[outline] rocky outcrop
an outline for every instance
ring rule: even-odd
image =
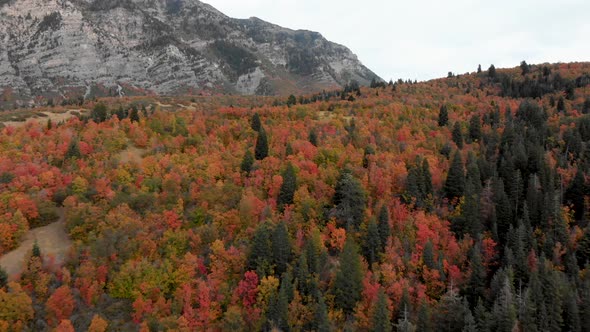
[[[0,104],[21,103],[41,103],[49,99],[67,99],[79,97],[150,94],[166,95],[194,93],[282,94],[308,92],[342,86],[353,79],[364,85],[378,77],[363,65],[351,51],[345,47],[328,41],[316,32],[286,29],[255,18],[244,20],[230,18],[208,5],[196,0],[0,0]]]

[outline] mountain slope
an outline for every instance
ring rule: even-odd
[[[310,91],[341,86],[353,79],[366,85],[377,76],[361,64],[355,55],[345,47],[329,42],[318,33],[307,31],[295,31],[279,27],[255,18],[243,20],[229,18],[209,5],[195,0],[1,0],[0,8],[0,102],[30,101],[34,99],[85,97],[125,94],[177,94],[206,91],[246,94],[283,94]]]

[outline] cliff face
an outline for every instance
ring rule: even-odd
[[[243,20],[230,18],[205,3],[193,0],[0,0],[0,103],[31,103],[53,98],[68,98],[113,95],[208,93],[273,94],[300,93],[341,86],[354,79],[363,85],[378,77],[363,65],[351,51],[345,47],[328,41],[317,32],[289,30],[254,18]]]

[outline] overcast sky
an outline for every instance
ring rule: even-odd
[[[446,76],[448,72],[461,73],[475,71],[479,63],[485,70],[492,63],[497,67],[516,67],[523,59],[530,63],[584,61],[590,61],[590,1],[584,0],[355,0],[203,0],[229,16],[239,18],[257,17],[288,28],[318,31],[329,40],[349,47],[365,65],[386,80],[399,78],[423,80]]]

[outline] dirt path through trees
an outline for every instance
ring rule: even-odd
[[[33,247],[36,240],[46,263],[52,257],[57,265],[64,262],[65,256],[71,245],[71,240],[69,239],[65,230],[65,215],[63,209],[60,212],[60,220],[49,225],[31,230],[26,234],[25,239],[18,248],[0,257],[0,264],[8,274],[10,280],[14,280],[17,275],[21,273],[24,265],[24,261],[27,254]]]

